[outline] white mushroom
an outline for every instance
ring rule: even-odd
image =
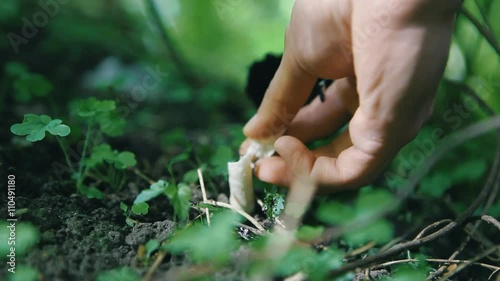
[[[239,162],[229,162],[228,165],[229,183],[230,189],[230,199],[229,197],[230,204],[248,213],[252,213],[254,208],[254,194],[252,176],[253,161],[255,158],[259,159],[270,156],[274,154],[274,144],[275,138],[263,141],[251,140],[245,155],[241,156]]]

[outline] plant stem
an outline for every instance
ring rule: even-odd
[[[181,75],[187,84],[196,88],[200,86],[201,82],[198,76],[193,73],[183,58],[174,45],[170,36],[162,21],[160,14],[156,5],[155,0],[145,0],[145,5],[149,12],[152,17],[153,21],[157,28],[172,60],[179,71]]]
[[[462,7],[461,12],[476,28],[492,47],[499,56],[500,54],[500,47],[493,33],[490,28],[487,28],[476,19],[467,9],[463,8]]]
[[[93,120],[89,120],[87,125],[87,129],[83,148],[82,153],[79,164],[78,170],[77,189],[80,190],[80,188],[83,182],[84,176],[84,171],[85,171],[86,174],[87,169],[83,170],[84,166],[84,162],[87,151],[88,145],[90,138],[90,132],[92,121]]]
[[[130,169],[138,176],[142,179],[149,183],[149,184],[153,184],[156,182],[154,181],[143,173],[138,169],[135,167],[131,168],[128,169]]]
[[[74,169],[73,165],[72,165],[70,160],[69,155],[66,148],[63,144],[61,139],[59,138],[61,137],[56,136],[57,141],[61,148],[65,157],[66,162],[71,171],[74,173],[77,172]]]

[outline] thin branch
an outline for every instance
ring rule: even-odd
[[[344,255],[344,258],[351,258],[361,254],[373,248],[377,244],[373,241],[371,241],[366,244],[358,248],[353,250],[354,251],[349,252]]]
[[[439,280],[440,281],[445,281],[447,280],[468,266],[485,257],[497,250],[500,248],[498,247],[494,247],[496,248],[492,248],[485,252],[478,255],[472,259],[466,261],[462,263],[454,270],[442,276]],[[500,268],[497,267],[492,268],[496,271]]]
[[[132,167],[128,169],[130,169],[139,177],[144,180],[151,185],[155,183],[155,181],[150,178],[143,173],[137,168],[136,167]]]
[[[497,183],[500,178],[500,162],[498,158],[498,147],[497,149],[497,155],[490,171],[486,184],[491,183],[493,186],[489,196],[483,209],[482,214],[485,215],[488,211],[492,204],[498,192],[500,185]],[[486,113],[490,116],[496,116],[496,114],[490,106],[482,99],[476,94],[474,90],[467,85],[462,83],[458,83],[451,81],[447,81],[450,83],[462,88],[464,94],[475,100]],[[481,223],[481,220],[478,220],[470,229],[468,235],[458,248],[448,259],[455,259],[466,247],[474,234],[478,229]],[[447,267],[441,265],[431,276],[433,278],[442,274],[443,274]],[[497,130],[497,145],[500,144],[500,130]]]
[[[500,222],[498,220],[491,216],[485,215],[484,215],[480,218],[483,220],[489,223],[494,225],[495,226],[500,230]]]
[[[452,222],[435,232],[425,237],[412,241],[395,245],[387,250],[361,260],[348,263],[336,270],[330,271],[330,276],[334,277],[357,268],[370,265],[404,251],[419,247],[450,232],[458,226],[463,224],[473,213],[476,209],[484,203],[489,193],[490,197],[487,201],[487,209],[492,201],[491,196],[495,196],[500,188],[500,119],[488,105],[470,88],[466,85],[461,85],[468,94],[476,97],[482,109],[488,113],[492,117],[484,121],[475,124],[454,134],[430,157],[425,162],[422,166],[404,185],[397,201],[394,205],[397,206],[412,192],[419,181],[441,157],[446,152],[464,142],[487,132],[485,125],[491,129],[496,129],[497,144],[495,157],[486,182],[479,194],[469,207]],[[386,210],[374,215],[370,220],[377,219],[388,213],[394,206],[389,206]],[[337,235],[340,235],[345,228],[339,230]],[[354,226],[360,222],[353,222]],[[333,237],[335,233],[328,233]]]
[[[450,219],[444,219],[436,222],[435,222],[428,226],[423,229],[413,240],[417,240],[421,238],[427,231],[433,228],[435,228],[440,225],[444,223],[449,223],[453,221]]]
[[[459,215],[455,221],[449,223],[437,231],[420,239],[398,244],[387,250],[361,260],[348,263],[337,269],[330,272],[330,277],[335,277],[360,267],[372,265],[378,261],[394,256],[403,251],[413,249],[421,246],[447,234],[458,226],[462,225],[485,200],[497,183],[498,185],[497,177],[500,164],[500,142],[497,143],[497,151],[494,163],[490,172],[490,176],[480,193],[469,207],[463,213]],[[449,137],[447,142],[438,149],[407,182],[402,189],[404,191],[397,203],[398,204],[413,190],[420,180],[441,157],[445,153],[462,143],[468,140],[488,132],[492,129],[496,129],[500,128],[500,117],[493,117],[485,121],[482,121],[458,132]],[[383,212],[384,216],[389,211],[395,207],[391,206]],[[381,213],[374,216],[379,219]]]
[[[154,274],[154,273],[158,267],[162,262],[166,256],[167,252],[165,251],[160,251],[157,256],[154,262],[150,268],[148,269],[146,273],[141,280],[142,281],[150,281],[152,278]]]
[[[433,263],[449,263],[456,264],[465,263],[473,265],[478,265],[495,271],[500,270],[500,267],[488,264],[477,262],[472,262],[468,260],[459,260],[439,259],[425,259],[425,261]],[[393,265],[402,263],[419,262],[419,260],[417,259],[405,259],[403,260],[398,260],[386,262],[375,266],[371,268],[371,270],[378,269],[386,267]]]
[[[231,205],[226,203],[213,200],[207,200],[207,201],[203,203],[211,205],[218,207],[222,207],[225,208],[230,209],[238,213],[244,217],[254,225],[258,229],[263,232],[265,232],[266,231],[264,227],[256,220],[250,215],[242,210],[235,207]]]
[[[485,38],[495,51],[496,51],[497,55],[500,55],[500,46],[499,46],[495,36],[491,30],[484,27],[484,25],[479,22],[467,9],[463,8],[461,10],[461,14],[465,16],[476,28],[481,35]]]
[[[200,167],[197,171],[201,188],[203,200],[204,203],[208,202],[207,201],[207,197],[206,192],[205,185],[201,168]],[[206,215],[207,223],[209,227],[211,225],[210,218],[210,214],[208,208],[204,208]]]

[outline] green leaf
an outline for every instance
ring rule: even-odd
[[[146,189],[142,191],[141,192],[136,198],[134,201],[134,204],[143,203],[141,202],[146,202],[164,193],[166,188],[169,186],[168,182],[161,180],[159,180],[159,181],[151,185],[149,189]]]
[[[134,220],[133,220],[129,217],[127,217],[125,221],[127,225],[130,225],[128,226],[133,227],[135,224]]]
[[[85,162],[88,168],[93,168],[98,165],[103,163],[104,161],[114,165],[113,166],[117,169],[124,169],[128,167],[135,166],[136,162],[135,155],[131,152],[119,152],[116,150],[112,150],[108,144],[103,144],[93,148],[91,155],[87,158]]]
[[[16,223],[15,228],[9,228],[12,226],[6,222],[2,222],[0,225],[0,237],[2,237],[2,243],[0,243],[0,253],[2,258],[5,258],[10,252],[10,248],[14,245],[8,245],[7,238],[12,231],[14,231],[16,235],[15,253],[16,257],[24,256],[32,247],[38,243],[40,234],[36,227],[29,223]]]
[[[48,95],[53,89],[52,85],[43,75],[37,74],[26,73],[20,75],[19,78],[14,81],[13,86],[16,93],[15,97],[19,101],[29,101],[32,96],[40,97],[44,97]]]
[[[18,62],[14,61],[10,61],[10,62],[5,63],[4,69],[6,74],[12,77],[15,77],[20,76],[26,73],[28,73],[28,69],[25,64]]]
[[[183,177],[183,182],[189,184],[198,182],[198,176],[197,169],[193,169],[185,173]]]
[[[452,186],[452,181],[449,175],[442,173],[435,173],[437,174],[423,178],[420,184],[419,191],[423,194],[427,195],[434,198],[438,198],[442,197],[445,192]]]
[[[334,201],[331,202],[324,202],[320,205],[316,211],[316,218],[320,221],[331,225],[342,224],[352,221],[356,215],[355,209],[347,205],[347,204]]]
[[[160,246],[160,242],[158,240],[153,239],[151,240],[150,240],[145,244],[145,248],[147,252],[147,258],[150,258],[152,253],[157,250],[158,250],[159,246]]]
[[[101,112],[106,112],[110,111],[115,110],[116,106],[115,102],[111,100],[99,100],[94,97],[90,97],[90,98],[78,101],[77,104],[77,111],[79,116],[84,117],[92,117]]]
[[[188,147],[181,153],[172,158],[169,163],[168,166],[171,167],[176,164],[182,162],[189,160],[189,156],[191,151],[191,147]]]
[[[121,267],[123,268],[119,268],[104,272],[100,273],[97,278],[96,281],[140,281],[140,275],[134,270],[130,268],[126,267]]]
[[[240,216],[232,212],[224,210],[213,215],[211,227],[206,227],[201,224],[196,224],[192,226],[176,232],[164,248],[173,253],[185,253],[189,255],[195,263],[201,263],[209,261],[214,264],[223,264],[229,262],[233,250],[239,246],[239,241],[235,235],[234,228]]]
[[[312,241],[318,238],[322,235],[324,231],[324,227],[322,226],[316,226],[302,225],[298,230],[296,234],[297,239],[308,242],[308,241]]]
[[[125,151],[124,152],[120,152],[117,156],[117,161],[115,161],[115,165],[117,168],[122,169],[129,167],[135,166],[137,162],[135,158],[135,154],[131,152]]]
[[[309,247],[295,246],[286,253],[278,263],[275,271],[278,275],[283,276],[287,276],[303,270],[307,272],[309,271],[309,266],[316,266],[316,254],[313,249]]]
[[[389,241],[393,238],[393,225],[386,220],[382,219],[374,222],[355,230],[348,232],[343,236],[347,243],[353,246],[361,245],[374,240],[378,244],[385,243]]]
[[[39,280],[38,275],[39,273],[37,269],[26,265],[16,265],[15,272],[14,274],[9,274],[8,281],[34,281]]]
[[[131,209],[134,214],[139,215],[143,215],[147,214],[149,209],[149,205],[147,203],[143,202],[135,204],[134,204]]]
[[[98,122],[100,130],[105,134],[112,137],[117,137],[123,135],[125,130],[126,122],[124,118],[119,115],[117,111],[107,111],[105,112],[100,112],[96,114],[95,119]]]
[[[339,268],[343,263],[343,258],[346,254],[330,245],[327,250],[325,250],[318,254],[316,258],[316,262],[315,266],[309,269],[307,273],[310,280],[315,281],[329,280],[326,278],[329,271]],[[352,278],[347,279],[352,281]]]
[[[281,212],[284,208],[284,196],[277,192],[277,187],[273,185],[273,186],[264,189],[265,193],[264,204],[266,212],[266,214],[270,219],[274,219],[279,217],[281,213]]]
[[[459,163],[452,174],[453,182],[457,183],[468,182],[480,179],[484,175],[487,170],[488,166],[487,161],[483,159],[472,159],[470,160],[466,160]]]
[[[120,209],[125,213],[127,212],[128,208],[128,207],[124,202],[120,202]]]
[[[385,277],[380,280],[383,281],[388,281],[392,280],[396,281],[400,280],[411,281],[419,281],[426,280],[427,278],[428,271],[429,270],[424,267],[415,267],[411,265],[408,265],[405,264],[401,265],[397,265],[395,269],[394,269],[391,277]]]
[[[222,146],[218,147],[215,153],[211,158],[210,160],[210,164],[214,167],[215,167],[218,172],[227,172],[227,164],[229,161],[233,161],[234,155],[232,149],[226,146]]]
[[[161,142],[163,146],[169,147],[176,146],[185,146],[187,145],[189,141],[186,137],[186,130],[183,128],[176,128],[165,132],[162,136]]]
[[[380,189],[364,188],[360,192],[355,204],[356,216],[358,219],[364,217],[368,217],[385,210],[394,200],[393,196],[389,191],[384,189]]]
[[[45,132],[48,132],[53,135],[58,136],[64,137],[70,134],[71,130],[67,125],[64,125],[60,119],[56,119],[52,120],[49,116],[45,115],[26,114],[22,123],[12,125],[10,129],[13,134],[20,136],[26,136],[26,140],[32,142],[40,141],[45,138]]]
[[[172,204],[174,208],[176,218],[182,221],[186,221],[191,204],[190,201],[192,196],[190,187],[186,184],[180,183],[177,187],[176,194],[172,197],[170,197]]]
[[[88,187],[84,186],[80,188],[80,192],[88,198],[90,199],[94,198],[97,199],[101,199],[103,198],[103,194],[100,190],[95,187]]]

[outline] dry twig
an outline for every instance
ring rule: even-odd
[[[498,228],[499,231],[500,229],[500,222],[498,220],[491,216],[486,215],[482,215],[484,216],[481,216],[481,219],[491,224],[492,224]]]
[[[225,208],[230,209],[238,213],[244,217],[254,225],[259,230],[263,232],[265,232],[265,228],[255,219],[250,215],[242,210],[235,207],[231,205],[226,203],[213,200],[207,200],[207,201],[203,203],[211,205],[218,207],[222,207]]]
[[[197,171],[199,179],[201,189],[202,193],[203,201],[205,204],[207,201],[207,197],[206,192],[205,185],[201,168],[200,167]],[[204,208],[205,214],[206,212],[206,217],[208,226],[210,226],[210,214],[208,208]]]

